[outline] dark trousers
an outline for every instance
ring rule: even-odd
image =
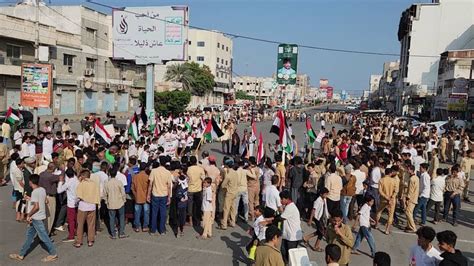
[[[289,250],[292,249],[297,248],[299,243],[299,241],[291,241],[284,239],[282,239],[281,248],[281,252],[284,262],[287,263],[289,262]]]
[[[340,211],[340,201],[335,201],[331,200],[328,198],[326,200],[327,202],[327,206],[328,210],[334,210],[339,209]]]
[[[198,192],[188,192],[188,206],[187,211],[189,216],[192,216],[192,221],[193,225],[198,226],[202,218],[201,206],[202,204],[202,192],[200,191]]]
[[[225,154],[229,154],[230,152],[230,140],[225,140],[221,142],[222,148],[222,153]]]
[[[159,197],[152,196],[151,203],[151,228],[150,232],[154,234],[157,230],[161,234],[165,233],[165,229],[167,210],[166,204],[167,202],[167,196]]]
[[[427,204],[427,211],[429,211],[432,207],[434,204],[435,208],[434,221],[439,221],[439,216],[440,212],[441,202],[437,202],[432,200],[433,199],[429,199],[428,203]]]
[[[67,207],[66,194],[64,193],[60,193],[62,194],[57,194],[57,203],[56,208],[57,206],[56,212],[57,210],[56,220],[54,224],[54,227],[58,227],[63,225],[65,223],[67,214]]]
[[[182,232],[183,232],[184,227],[186,220],[186,206],[179,208],[177,208],[178,223],[178,227],[181,233]]]
[[[76,208],[71,208],[67,207],[67,212],[68,230],[68,239],[74,239],[76,231],[77,216],[77,212]]]
[[[451,198],[452,192],[448,191],[444,193],[444,204],[443,219],[447,221],[449,210],[452,203],[453,207],[453,223],[456,223],[457,221],[458,212],[460,208],[461,201],[460,199],[460,195],[458,194]]]

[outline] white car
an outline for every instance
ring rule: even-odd
[[[356,110],[358,107],[354,105],[349,105],[345,107],[349,110]]]
[[[446,131],[447,130],[449,121],[435,121],[437,122],[432,122],[427,124],[428,127],[430,128],[435,127],[437,131],[437,134],[440,135],[444,134]],[[454,120],[453,123],[454,128],[459,129],[465,128],[466,126],[466,121],[462,120]]]
[[[411,117],[407,117],[403,116],[402,117],[398,117],[393,120],[394,124],[410,124],[415,127],[419,126],[421,123],[417,120]]]

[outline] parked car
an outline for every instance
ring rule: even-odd
[[[437,134],[440,135],[444,134],[447,130],[451,128],[454,129],[459,129],[466,128],[467,124],[466,125],[466,121],[462,120],[453,120],[449,121],[437,121],[426,124],[431,128],[431,127],[435,127],[437,131]]]
[[[32,129],[34,125],[33,122],[33,114],[29,111],[25,110],[21,110],[19,111],[22,117],[20,117],[20,128],[25,128]],[[0,113],[0,121],[5,121],[7,111],[3,111],[1,112]],[[15,113],[19,113],[17,109],[13,109],[14,114]]]
[[[394,124],[410,124],[414,127],[416,127],[420,125],[422,123],[416,119],[412,117],[401,116],[403,117],[398,117],[393,120]]]

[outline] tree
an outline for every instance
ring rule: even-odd
[[[155,92],[154,97],[154,103],[155,111],[159,114],[163,115],[167,115],[171,112],[175,117],[184,112],[189,103],[191,99],[191,93],[187,91],[166,91],[164,92]],[[145,91],[140,94],[140,101],[144,105],[146,96]]]
[[[181,64],[177,65],[177,64],[168,66],[165,75],[165,80],[169,81],[180,82],[183,84],[183,90],[186,91],[191,92],[192,95],[202,96],[211,91],[212,91],[215,84],[214,77],[211,72],[209,67],[205,65],[201,65],[197,63],[193,62],[188,62]]]
[[[244,91],[238,91],[235,93],[235,97],[236,99],[247,100],[254,100],[254,97],[249,95]]]

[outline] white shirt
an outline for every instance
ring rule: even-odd
[[[371,175],[371,179],[373,183],[370,185],[374,188],[378,188],[380,179],[381,179],[381,169],[378,167],[376,167],[372,169]]]
[[[123,173],[119,172],[118,171],[115,178],[123,183],[123,186],[127,186],[128,183],[127,178]]]
[[[430,179],[431,179],[428,173],[426,172],[425,172],[421,174],[420,181],[420,197],[423,197],[429,199],[430,197]]]
[[[326,218],[329,218],[329,212],[328,212],[326,199],[321,198],[323,197],[318,197],[314,202],[313,207],[314,211],[314,218],[319,221],[323,215],[324,213],[326,216]]]
[[[15,145],[21,145],[22,143],[22,138],[23,136],[21,132],[20,131],[16,131],[14,134],[13,139],[15,143]]]
[[[51,155],[53,152],[53,141],[52,137],[51,139],[44,138],[43,141],[42,146],[43,144],[43,156],[47,158],[51,159]]]
[[[21,144],[21,149],[20,154],[21,158],[29,157],[33,157],[35,156],[34,152],[33,154],[30,154],[31,151],[29,147],[29,144],[28,144],[25,142]]]
[[[422,156],[418,156],[418,155],[414,157],[412,157],[412,161],[414,165],[415,169],[416,172],[420,171],[420,165],[425,162],[425,160]]]
[[[100,172],[94,173],[91,175],[96,175],[98,177],[100,193],[100,197],[103,198],[104,192],[105,183],[107,182],[109,178],[107,174],[106,174],[102,171],[98,171]]]
[[[415,259],[416,266],[434,266],[438,265],[441,260],[443,260],[443,258],[439,255],[441,254],[436,248],[432,247],[431,248],[431,249],[426,252],[419,246],[415,245],[410,248],[409,264],[410,263]]]
[[[360,214],[359,221],[360,226],[364,226],[365,227],[370,228],[370,216],[371,208],[368,204],[364,204],[360,210],[359,211],[359,216]]]
[[[445,182],[446,176],[438,176],[431,180],[430,195],[430,199],[436,202],[442,202],[443,200],[443,194],[445,187]]]
[[[213,211],[212,200],[212,190],[210,186],[203,189],[202,209],[202,211]]]
[[[138,151],[135,145],[130,145],[128,149],[128,151],[129,157],[134,156],[136,157],[138,153]]]
[[[88,147],[90,145],[90,141],[91,137],[90,133],[86,131],[85,133],[84,131],[83,137],[83,141],[84,147]]]
[[[297,241],[302,239],[303,234],[301,229],[301,225],[300,214],[297,207],[296,207],[295,203],[291,202],[290,204],[286,205],[281,217],[285,219],[283,222],[283,227],[282,238],[289,241]]]
[[[276,185],[271,185],[267,187],[266,186],[265,197],[265,201],[266,207],[268,207],[276,211],[278,210],[278,207],[281,207],[281,203],[278,189],[274,186]]]
[[[15,162],[13,161],[10,165],[10,177],[13,187],[13,189],[22,193],[24,192],[24,187],[21,186],[20,182],[24,182],[24,178],[23,173],[17,166]]]
[[[66,177],[65,182],[61,180],[58,184],[57,192],[60,193],[66,191],[67,199],[67,207],[70,208],[76,208],[77,206],[77,201],[76,192],[79,181],[76,177],[70,178]]]
[[[261,215],[255,219],[253,226],[254,232],[257,237],[259,241],[261,241],[265,240],[265,235],[266,227],[265,225],[261,225],[260,222],[264,221],[264,219],[265,219],[263,215]]]
[[[366,178],[366,176],[364,172],[362,172],[359,168],[352,173],[356,178],[355,189],[356,187],[356,195],[359,195],[363,193],[363,183]]]
[[[149,153],[147,151],[143,151],[141,154],[140,161],[143,163],[148,163],[148,161]]]
[[[40,187],[37,188],[33,190],[29,201],[28,204],[27,212],[29,213],[33,208],[35,203],[37,202],[39,204],[39,208],[37,212],[30,217],[34,220],[42,220],[46,219],[46,210],[45,206],[46,196],[46,192],[44,188]]]

